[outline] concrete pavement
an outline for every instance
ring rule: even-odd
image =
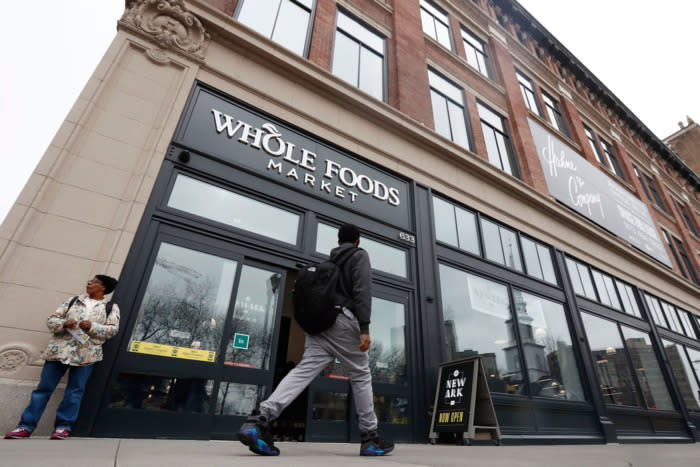
[[[494,467],[547,467],[551,466],[596,467],[700,467],[700,444],[565,445],[553,446],[508,446],[398,445],[392,455],[379,458],[358,457],[359,445],[342,443],[306,443],[278,442],[282,455],[278,457],[260,457],[249,452],[245,446],[233,441],[152,440],[134,439],[76,438],[58,441],[39,437],[26,440],[0,440],[0,466],[94,467],[185,466],[207,467],[212,466],[270,466],[329,467],[377,466]]]

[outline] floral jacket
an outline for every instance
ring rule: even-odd
[[[86,305],[87,294],[81,294],[70,309],[68,309],[72,297],[66,300],[47,320],[47,325],[53,335],[42,356],[45,360],[58,361],[71,366],[82,366],[102,360],[103,356],[102,346],[105,341],[117,334],[119,328],[120,314],[119,307],[114,302],[108,320],[106,314],[106,305],[109,300],[105,297],[100,304],[88,311]],[[90,338],[85,344],[79,343],[68,331],[63,328],[63,323],[70,319],[75,319],[78,323],[82,320],[92,320],[92,327],[87,333]]]

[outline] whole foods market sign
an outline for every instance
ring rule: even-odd
[[[664,264],[671,267],[671,263],[647,206],[619,184],[596,168],[541,125],[532,119],[528,119],[530,127],[544,173],[549,191],[556,199],[603,227]]]
[[[405,227],[409,226],[408,201],[408,183],[362,161],[357,157],[335,148],[274,118],[251,110],[202,87],[197,87],[193,93],[193,97],[183,117],[175,140],[187,146],[210,156],[250,169],[263,176],[334,203]]]

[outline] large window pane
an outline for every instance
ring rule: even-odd
[[[678,333],[682,333],[682,330],[674,308],[674,307],[664,301],[660,301],[666,319],[670,326],[670,329]]]
[[[682,396],[688,410],[695,411],[700,411],[700,385],[693,369],[693,365],[686,354],[683,346],[664,339],[663,344],[670,363],[672,371]]]
[[[542,280],[544,277],[540,264],[536,244],[532,241],[523,237],[522,240],[522,245],[527,274]]]
[[[373,383],[383,383],[402,384],[406,382],[405,312],[403,304],[379,298],[372,297],[372,318],[370,326],[370,333],[372,337],[369,353],[369,360]]]
[[[219,388],[218,396],[215,407],[215,415],[226,415],[247,416],[253,412],[264,399],[265,391],[265,386],[235,383],[228,381],[221,381]]]
[[[406,250],[390,246],[386,244],[361,236],[360,241],[360,247],[366,250],[369,256],[372,269],[402,277],[407,277],[408,273],[408,258]],[[328,255],[332,249],[339,245],[337,240],[338,228],[327,224],[319,223],[317,233],[316,252]]]
[[[606,403],[617,405],[642,406],[642,402],[634,381],[627,359],[626,352],[617,325],[613,322],[582,312],[583,321],[596,371],[600,382],[602,395]]]
[[[522,347],[525,358],[530,385],[529,391],[531,395],[571,400],[585,400],[573,348],[572,340],[562,305],[518,290],[514,292],[515,307],[518,319]]]
[[[375,53],[362,47],[360,61],[360,65],[359,88],[376,98],[382,101],[383,97],[383,59]]]
[[[434,121],[436,131],[443,136],[451,140],[452,138],[448,108],[448,103],[447,99],[431,89],[431,99]]]
[[[272,34],[277,12],[280,4],[280,0],[245,0],[238,16],[238,21],[244,24],[269,38]]]
[[[492,222],[482,218],[481,221],[482,231],[486,255],[486,258],[500,264],[505,264],[498,225]]]
[[[299,27],[302,25],[307,26],[309,22],[310,12],[288,0],[282,3],[272,40],[284,46],[300,55],[303,55],[306,42],[307,31],[307,27]]]
[[[435,222],[436,236],[436,240],[455,246],[459,246],[458,244],[457,229],[455,219],[455,209],[453,205],[437,197],[433,197],[433,205]]]
[[[648,408],[654,409],[675,410],[670,397],[664,376],[660,368],[658,360],[655,353],[648,334],[625,326],[621,326],[627,347],[640,385]]]
[[[456,215],[459,243],[460,248],[474,254],[479,255],[480,251],[476,218],[475,214],[467,210],[456,207],[455,209]]]
[[[490,389],[494,392],[509,393],[519,393],[523,390],[519,348],[515,339],[507,288],[502,285],[444,265],[440,265],[440,285],[442,297],[442,307],[448,356],[451,360],[481,354]]]
[[[645,294],[645,300],[647,304],[650,313],[651,313],[653,321],[660,326],[667,327],[666,323],[661,310],[658,299]]]
[[[335,39],[333,57],[332,73],[347,82],[358,87],[358,81],[360,62],[360,44],[351,39],[342,32],[337,32]]]
[[[236,296],[235,307],[232,322],[232,334],[226,349],[225,361],[226,365],[265,369],[269,368],[272,343],[281,278],[280,274],[255,267],[244,265],[242,269],[240,281]]]
[[[299,226],[300,216],[290,212],[250,198],[183,175],[178,175],[168,202],[167,206],[253,233],[291,244],[296,244]]]
[[[464,111],[463,108],[448,101],[448,109],[452,134],[452,140],[456,143],[464,147],[468,148],[470,147],[469,142]]]
[[[679,316],[684,328],[684,332],[687,336],[697,340],[697,336],[692,326],[690,317],[686,311],[679,309],[677,309]]]
[[[146,374],[126,373],[121,373],[112,389],[109,407],[170,412],[209,413],[210,404],[213,388],[213,380],[197,378],[186,378]]]
[[[130,352],[151,354],[167,357],[214,362],[219,348],[224,324],[230,301],[237,265],[235,261],[203,253],[167,243],[161,243],[138,314],[129,347]]]

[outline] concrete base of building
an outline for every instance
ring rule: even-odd
[[[4,435],[7,432],[13,429],[19,421],[23,411],[29,403],[31,393],[38,383],[34,381],[19,380],[8,378],[0,378],[0,434]],[[48,403],[42,419],[33,434],[33,436],[49,436],[53,430],[53,426],[56,410],[64,394],[65,387],[65,383],[60,383],[56,389]]]

